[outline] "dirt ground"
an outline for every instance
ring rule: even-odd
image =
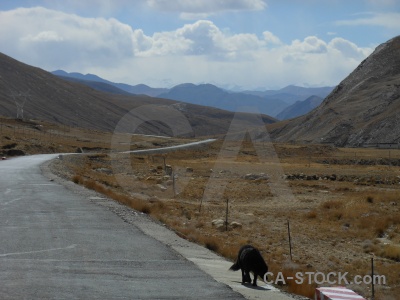
[[[326,275],[330,272],[341,274],[348,272],[349,287],[365,297],[371,297],[371,284],[350,284],[355,275],[362,276],[371,274],[371,258],[374,258],[375,274],[385,275],[386,284],[375,285],[375,299],[396,299],[400,289],[400,203],[399,198],[400,170],[396,163],[400,153],[396,150],[389,150],[339,149],[327,146],[266,145],[254,145],[250,142],[224,144],[218,141],[200,150],[183,150],[163,155],[110,155],[106,154],[64,158],[52,166],[74,181],[106,192],[113,190],[116,201],[123,195],[128,195],[132,201],[127,204],[148,213],[187,239],[200,243],[226,257],[234,259],[240,246],[249,243],[258,247],[274,274],[283,273],[286,279],[299,271],[307,279],[305,272],[321,272]],[[346,282],[320,282],[324,279],[321,273],[319,277],[298,285],[292,280],[276,283],[291,292],[312,298],[316,286],[346,285]],[[288,223],[290,228],[291,256],[289,244]]]

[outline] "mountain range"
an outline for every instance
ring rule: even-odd
[[[156,97],[160,94],[168,91],[168,89],[160,88],[152,88],[144,84],[132,85],[121,83],[115,83],[104,79],[96,75],[92,74],[82,74],[77,72],[73,72],[69,73],[62,70],[57,70],[50,73],[62,77],[66,80],[70,80],[84,84],[101,91],[110,92],[118,94],[125,94],[127,93],[141,95],[146,95]]]
[[[305,143],[328,143],[340,146],[350,146],[354,147],[381,144],[400,144],[400,35],[378,46],[373,53],[369,56],[330,93],[319,106],[307,114],[289,121],[281,122],[269,127],[272,137],[277,141],[291,141]]]
[[[291,106],[287,107],[276,116],[278,120],[284,120],[289,119],[303,115],[307,113],[317,107],[322,103],[323,99],[322,97],[317,96],[313,95],[302,101],[297,101],[293,104]]]
[[[326,97],[333,89],[333,87],[307,88],[303,87],[299,87],[291,85],[279,90],[253,91],[234,92],[223,89],[211,84],[198,84],[186,83],[178,85],[170,89],[164,88],[153,88],[143,84],[135,85],[134,86],[120,83],[114,83],[92,74],[83,74],[74,72],[70,73],[60,70],[52,72],[52,73],[65,79],[82,83],[98,90],[120,94],[128,93],[145,95],[179,101],[194,104],[213,107],[231,111],[258,111],[263,114],[269,115],[279,119],[285,119],[286,114],[282,114],[278,117],[281,112],[296,103],[296,107],[303,106],[300,110],[305,113],[309,111],[310,103],[302,102],[313,96]]]
[[[322,143],[354,147],[381,144],[400,144],[400,35],[380,45],[322,101],[320,105],[304,115],[279,122],[275,119],[263,114],[262,119],[272,139],[277,142]],[[235,113],[231,111],[189,103],[181,101],[167,99],[145,95],[134,95],[126,91],[117,93],[114,86],[107,91],[100,91],[76,79],[72,80],[57,76],[38,68],[27,65],[0,53],[0,116],[16,117],[17,103],[25,99],[24,118],[40,119],[63,124],[104,130],[113,131],[120,120],[131,111],[143,105],[152,104],[159,116],[168,115],[171,107],[182,113],[189,122],[195,136],[205,136],[225,134],[228,130]],[[242,93],[233,93],[211,85],[182,84],[169,90],[163,90],[163,97],[182,97],[191,91],[196,91],[191,97],[196,100],[208,98],[212,95],[218,95],[221,103],[231,96],[238,97],[235,103],[241,105],[240,101]],[[144,119],[139,133],[172,135],[171,128],[160,120],[148,120]],[[311,108],[319,103],[321,97],[308,97],[302,102]],[[279,91],[290,99],[292,90],[304,92],[303,88],[291,86]],[[245,94],[253,97],[276,96],[277,92],[266,91]],[[292,117],[294,113],[302,113],[295,101],[292,111],[286,110],[284,117]],[[238,113],[239,118],[246,120],[250,113]],[[207,104],[217,105],[213,101]]]
[[[122,118],[145,105],[154,105],[150,108],[160,119],[167,118],[173,109],[179,111],[189,123],[192,132],[185,134],[191,136],[207,136],[226,133],[234,116],[233,112],[214,108],[178,102],[178,101],[152,97],[145,95],[121,94],[99,91],[81,83],[63,79],[39,68],[27,65],[8,56],[0,53],[0,115],[8,117],[16,117],[17,106],[25,102],[23,106],[23,118],[28,119],[37,119],[72,126],[76,126],[113,132]],[[172,128],[160,120],[149,120],[144,116],[139,115],[143,123],[135,133],[173,135]],[[277,121],[269,116],[262,115],[262,119],[266,124]],[[236,116],[245,120],[249,114],[241,113]],[[130,131],[132,124],[127,124],[122,130]]]

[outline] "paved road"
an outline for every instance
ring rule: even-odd
[[[170,247],[145,234],[140,229],[109,210],[90,201],[84,196],[73,193],[63,186],[42,176],[39,167],[41,163],[55,156],[51,155],[28,156],[0,162],[0,299],[201,299],[243,299],[241,295],[225,285],[216,281],[193,263],[184,258]]]
[[[208,140],[203,140],[179,145],[164,147],[151,149],[133,150],[125,151],[121,153],[143,154],[152,154],[173,152],[173,151],[185,149],[197,148],[213,142],[217,140],[215,139],[206,139]]]

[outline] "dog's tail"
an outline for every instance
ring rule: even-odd
[[[236,261],[230,268],[229,270],[236,271],[240,269],[240,267],[238,261]]]

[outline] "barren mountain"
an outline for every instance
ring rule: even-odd
[[[77,72],[73,72],[69,73],[62,70],[58,70],[51,72],[52,74],[82,83],[88,85],[97,90],[109,92],[109,87],[110,85],[115,87],[130,94],[145,95],[156,97],[160,94],[169,91],[165,88],[153,88],[143,84],[133,85],[126,84],[122,83],[115,83],[104,79],[96,75],[92,74],[82,74]],[[103,83],[105,85],[99,85],[99,83]],[[120,93],[122,92],[114,91]],[[97,83],[97,85],[94,84]]]
[[[180,84],[170,89],[164,88],[153,88],[143,84],[134,85],[134,86],[122,83],[115,83],[104,79],[94,74],[83,74],[76,72],[69,73],[62,70],[58,70],[51,73],[67,80],[84,84],[100,91],[119,94],[128,94],[145,95],[190,103],[204,106],[208,106],[231,111],[247,111],[247,107],[254,107],[261,113],[281,119],[288,119],[276,116],[285,109],[296,102],[304,100],[312,96],[316,96],[324,98],[333,90],[333,87],[320,87],[316,88],[308,87],[302,87],[291,85],[278,90],[250,91],[236,92],[220,88],[211,84],[201,84],[197,85],[189,83],[184,84]],[[305,114],[316,106],[310,105],[303,105],[301,114]],[[299,116],[299,114],[289,116],[292,117]]]
[[[27,65],[0,53],[0,116],[16,117],[17,107],[25,101],[23,108],[23,118],[28,119],[38,119],[68,125],[109,131],[113,131],[120,120],[130,111],[140,106],[150,104],[156,105],[157,116],[169,116],[172,108],[181,112],[189,123],[192,130],[191,136],[200,136],[222,134],[227,131],[233,117],[234,113],[218,109],[190,104],[182,104],[177,101],[137,95],[123,95],[101,92],[79,83],[64,80],[50,73],[38,68]],[[140,125],[138,132],[149,134],[172,134],[171,128],[163,122],[151,120]],[[273,118],[264,115],[262,120],[266,123],[274,122]],[[239,115],[245,117],[247,113]]]
[[[373,53],[366,59],[328,95],[319,107],[305,115],[289,121],[284,121],[270,127],[271,136],[278,141],[294,141],[316,143],[332,143],[339,146],[357,146],[374,143],[400,143],[400,35],[377,47]]]
[[[298,101],[286,108],[276,116],[279,120],[284,120],[300,116],[309,112],[313,109],[320,105],[323,100],[321,97],[313,95],[302,101]]]

